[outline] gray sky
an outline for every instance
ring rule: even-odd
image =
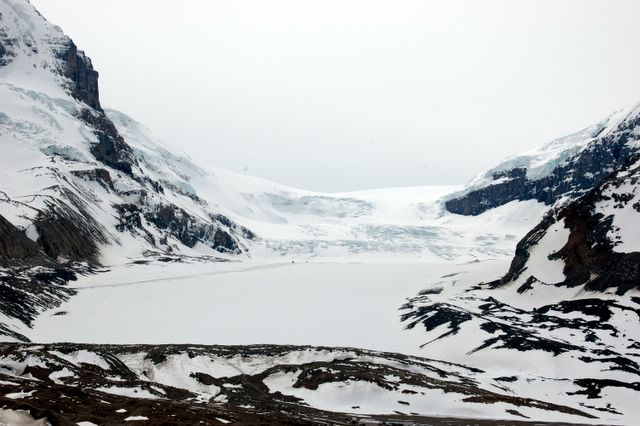
[[[61,26],[90,57],[100,73],[101,104],[128,113],[170,144],[180,148],[197,161],[307,189],[332,191],[429,184],[463,183],[498,160],[599,121],[613,111],[640,100],[640,0],[427,1],[423,0],[287,0],[170,1],[146,0],[30,0],[51,21]]]

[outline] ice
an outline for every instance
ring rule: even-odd
[[[525,166],[528,179],[538,179],[640,110],[638,106],[619,112],[598,124],[508,160],[481,175],[468,186],[424,186],[338,193],[308,191],[199,164],[122,112],[105,110],[139,161],[132,177],[96,161],[90,147],[98,141],[92,129],[77,119],[85,105],[70,96],[55,53],[69,41],[60,29],[44,21],[28,3],[6,0],[0,4],[3,18],[16,24],[7,26],[8,37],[17,41],[10,64],[0,67],[0,182],[0,213],[35,241],[39,236],[33,225],[34,217],[52,200],[65,200],[72,210],[88,211],[105,237],[99,241],[103,272],[82,276],[71,284],[79,293],[56,310],[42,312],[31,328],[3,316],[1,320],[34,341],[52,342],[246,345],[250,344],[319,345],[344,349],[299,349],[278,356],[224,357],[173,355],[154,365],[140,351],[123,355],[120,360],[140,377],[136,386],[116,385],[99,387],[97,391],[137,398],[160,398],[145,381],[190,390],[199,401],[227,402],[223,387],[199,383],[191,374],[201,372],[216,378],[263,373],[275,365],[338,360],[355,355],[344,347],[358,347],[420,356],[460,363],[446,367],[489,387],[497,375],[517,378],[502,385],[506,393],[582,406],[586,398],[572,379],[585,376],[630,381],[631,372],[611,368],[606,359],[583,363],[585,352],[620,351],[619,336],[598,330],[598,343],[587,341],[586,331],[559,323],[535,329],[527,323],[539,307],[586,297],[617,302],[607,323],[628,339],[637,338],[637,319],[616,296],[550,285],[564,280],[564,261],[548,259],[568,241],[569,231],[559,220],[529,252],[528,268],[520,279],[533,275],[544,284],[522,294],[516,292],[522,281],[485,292],[481,285],[501,277],[508,268],[517,242],[547,214],[548,207],[536,201],[514,201],[471,218],[450,214],[443,207],[443,201],[464,191],[509,180],[493,180],[493,173]],[[376,413],[412,412],[480,418],[508,418],[506,404],[464,403],[465,395],[414,386],[394,391],[363,380],[324,383],[316,390],[294,387],[298,372],[279,372],[264,379],[271,390],[301,398],[312,407],[339,412]],[[143,193],[149,210],[168,204],[204,223],[213,223],[220,213],[238,225],[218,225],[237,236],[243,254],[217,253],[204,238],[190,248],[139,215],[142,229],[122,230],[114,204],[139,204]],[[519,319],[518,330],[561,343],[580,341],[582,350],[557,354],[542,350],[520,351],[493,343],[478,351],[488,338],[503,336],[480,327],[487,317],[501,326]],[[597,206],[604,218],[613,215],[613,231],[608,234],[618,252],[640,251],[634,183],[621,188],[633,196],[623,207],[606,198]],[[459,331],[446,322],[428,331],[420,325],[407,329],[400,315],[428,303],[440,303],[472,317]],[[88,350],[53,352],[63,366],[48,377],[60,387],[73,375],[73,368],[87,364],[109,371],[108,359]],[[632,389],[606,388],[604,400],[589,401],[596,413],[612,400],[624,415],[604,414],[597,422],[617,423],[625,414],[632,424],[638,418]],[[35,354],[24,359],[3,361],[3,373],[23,379],[26,366],[44,366]],[[76,175],[98,168],[108,171],[114,188]],[[556,318],[579,321],[599,321],[596,315],[554,312]],[[548,420],[549,414],[530,407],[520,411],[533,419]],[[486,314],[481,308],[492,298],[507,306]],[[422,366],[410,367],[435,380],[438,374]],[[6,398],[28,398],[35,392],[7,393]],[[255,238],[240,235],[240,225],[250,229]],[[162,191],[148,188],[145,178],[162,187]],[[572,416],[555,416],[555,421],[576,421]],[[150,420],[144,416],[129,416],[125,421]],[[161,255],[176,262],[158,262]],[[398,376],[384,376],[394,384]],[[229,262],[212,262],[214,256]],[[413,306],[401,309],[409,299]]]
[[[104,343],[190,343],[235,344],[272,343],[360,347],[411,353],[419,352],[422,337],[403,332],[397,309],[406,299],[420,290],[428,277],[445,273],[457,268],[455,263],[402,262],[354,263],[296,263],[285,262],[249,266],[239,263],[215,264],[188,264],[134,265],[112,268],[111,273],[79,278],[74,285],[80,293],[60,308],[67,311],[67,315],[41,315],[27,334],[30,339],[43,342],[66,341]],[[213,376],[233,374],[221,371]],[[92,327],[86,327],[86,321],[91,321]]]

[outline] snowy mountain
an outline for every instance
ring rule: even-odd
[[[555,140],[524,154],[508,159],[474,179],[463,191],[449,195],[445,203],[448,212],[466,215],[477,215],[497,206],[503,205],[514,200],[536,200],[549,205],[569,199],[575,199],[597,185],[614,172],[628,163],[630,156],[638,152],[640,140],[640,103],[632,107],[619,111],[597,124],[565,137]]]
[[[568,199],[555,205],[545,216],[516,246],[515,255],[507,272],[501,278],[493,279],[499,270],[475,273],[468,267],[443,277],[411,299],[403,306],[403,320],[408,328],[425,329],[424,343],[425,355],[448,353],[454,356],[446,359],[490,370],[500,361],[501,369],[519,373],[505,378],[505,387],[517,393],[543,391],[555,401],[563,400],[567,404],[578,395],[584,395],[589,400],[573,402],[584,408],[618,416],[629,424],[633,424],[634,402],[640,389],[640,249],[637,229],[640,224],[640,153],[632,151],[639,126],[636,109],[619,121],[609,139],[595,140],[595,147],[585,146],[579,154],[583,156],[613,148],[602,144],[624,140],[628,153],[618,168],[605,170],[608,176],[590,189],[576,189],[564,195]],[[584,157],[576,156],[559,167],[566,169],[584,161]],[[451,354],[449,347],[456,347],[458,352]],[[546,377],[539,375],[543,365]],[[549,388],[550,376],[555,384]]]
[[[149,130],[121,112],[101,108],[98,95],[98,76],[90,61],[60,29],[50,24],[25,1],[2,2],[2,62],[0,80],[3,101],[0,119],[1,142],[6,154],[2,158],[2,194],[0,215],[39,246],[40,254],[51,261],[87,261],[108,266],[152,255],[222,256],[261,257],[274,255],[321,256],[378,252],[382,256],[394,251],[453,257],[507,252],[515,236],[527,231],[525,227],[509,235],[490,235],[482,243],[470,244],[466,234],[477,229],[473,220],[463,221],[444,215],[434,201],[457,187],[433,187],[345,194],[323,194],[291,188],[266,181],[197,165],[157,139]],[[506,220],[517,226],[514,217],[525,213],[516,208],[496,214],[495,221]],[[534,209],[530,217],[539,218],[543,209]],[[454,219],[456,226],[441,226]],[[488,236],[476,231],[478,240]]]
[[[235,259],[303,258],[357,256],[385,258],[412,255],[437,259],[472,258],[508,254],[514,241],[529,230],[521,215],[537,220],[544,213],[540,206],[511,205],[492,214],[482,222],[492,224],[493,233],[477,226],[477,221],[444,214],[436,201],[455,187],[432,187],[345,194],[322,194],[290,188],[267,181],[200,166],[158,140],[147,128],[121,112],[101,108],[97,74],[87,56],[57,27],[49,23],[26,1],[6,1],[1,2],[0,135],[4,155],[0,159],[2,184],[0,201],[2,278],[16,307],[5,307],[3,324],[30,325],[39,312],[56,306],[76,292],[64,285],[79,274],[95,272],[101,266],[117,265],[144,259],[214,258]]]
[[[37,242],[43,253],[53,259],[105,262],[105,246],[129,247],[138,252],[190,251],[199,247],[212,249],[207,253],[239,253],[252,234],[220,215],[194,194],[164,177],[171,172],[149,166],[142,155],[122,137],[111,120],[100,107],[96,72],[88,59],[59,28],[52,26],[26,2],[2,2],[2,24],[3,64],[0,68],[0,88],[3,100],[1,121],[3,154],[2,167],[4,192],[1,213],[6,220],[26,231],[28,237]]]
[[[132,146],[120,134],[100,105],[98,93],[98,74],[92,67],[91,62],[60,29],[46,21],[27,1],[7,1],[0,2],[0,143],[2,150],[0,161],[0,260],[2,268],[0,275],[9,304],[4,303],[0,310],[4,315],[2,330],[15,338],[25,339],[12,331],[16,324],[30,324],[41,310],[54,307],[75,292],[64,284],[81,274],[95,271],[99,264],[108,264],[135,256],[158,256],[175,253],[188,255],[231,256],[245,253],[247,242],[255,236],[247,229],[234,223],[196,195],[178,178],[172,181],[171,168],[150,165],[137,145]]]
[[[517,421],[635,424],[640,418],[635,402],[640,388],[640,292],[639,175],[640,105],[621,111],[596,125],[499,164],[463,188],[453,186],[400,188],[332,194],[307,191],[198,164],[154,136],[152,132],[124,113],[101,107],[97,73],[90,60],[60,29],[46,21],[26,0],[0,0],[0,337],[1,423],[5,415],[44,418],[55,423],[144,421],[165,422],[339,424],[375,421],[454,422],[441,416]]]

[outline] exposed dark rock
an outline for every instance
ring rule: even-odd
[[[38,245],[27,237],[24,233],[18,229],[0,214],[0,265],[7,266],[10,259],[13,260],[18,259],[22,260],[38,256],[39,252]]]
[[[256,235],[252,231],[245,227],[234,222],[227,217],[221,214],[211,214],[209,217],[214,221],[218,222],[225,226],[229,228],[241,232],[242,236],[250,240],[255,239]]]
[[[497,349],[503,348],[512,349],[519,351],[525,351],[538,350],[550,352],[554,355],[558,355],[571,350],[581,351],[580,347],[554,339],[550,339],[539,336],[529,330],[523,329],[501,322],[485,321],[480,326],[481,329],[491,334],[496,334],[496,336],[488,339],[481,345],[471,351],[473,353],[489,347]]]
[[[404,305],[400,309],[410,309],[410,312],[406,313],[401,316],[401,321],[411,320],[406,326],[407,329],[413,329],[416,325],[421,324],[428,330],[432,330],[441,325],[447,324],[448,331],[439,336],[437,339],[440,339],[450,335],[457,334],[460,330],[460,325],[470,320],[474,317],[469,313],[453,305],[443,304],[439,304],[437,310],[430,306],[425,306],[413,307],[410,302]]]
[[[640,382],[627,383],[616,380],[598,379],[580,379],[573,382],[584,389],[570,394],[582,394],[587,395],[588,398],[592,399],[599,398],[603,389],[609,387],[619,387],[631,389],[636,391],[640,391]]]
[[[49,203],[49,209],[40,212],[33,221],[39,236],[37,243],[47,255],[54,259],[61,257],[71,260],[86,261],[97,263],[98,247],[98,242],[106,242],[102,228],[98,225],[90,214],[82,211],[78,212],[70,206],[60,201],[59,204]]]
[[[636,127],[640,126],[640,115],[623,122],[612,132],[594,141],[585,149],[573,155],[566,161],[558,165],[550,174],[539,179],[529,179],[526,175],[526,170],[520,167],[493,174],[492,179],[499,182],[473,190],[463,196],[445,201],[445,207],[449,212],[465,215],[476,215],[515,200],[536,200],[549,205],[565,196],[576,198],[600,184],[616,170],[628,163],[629,159],[637,150],[629,141],[637,139],[633,132]]]
[[[633,353],[604,346],[599,337],[621,337],[615,322],[610,321],[614,315],[630,314],[625,316],[632,321],[640,321],[640,308],[627,306],[614,300],[590,298],[568,300],[531,309],[521,309],[502,302],[492,297],[485,297],[494,288],[489,285],[484,285],[464,293],[461,298],[471,306],[457,305],[462,300],[448,298],[445,303],[437,300],[438,296],[433,294],[420,294],[412,299],[401,308],[407,311],[402,316],[402,321],[408,323],[407,327],[412,328],[420,324],[428,331],[439,330],[446,326],[441,335],[432,339],[428,344],[435,340],[454,335],[464,327],[478,328],[490,335],[480,345],[463,349],[469,353],[490,349],[507,349],[515,351],[526,351],[539,350],[558,355],[565,353],[572,353],[574,357],[585,363],[597,362],[607,366],[608,370],[617,370],[640,376],[640,366],[634,359]],[[574,336],[568,341],[557,337],[555,330],[562,330],[562,334]],[[637,343],[627,337],[630,347]]]
[[[221,229],[217,229],[214,235],[213,243],[213,247],[217,250],[223,252],[237,252],[238,248],[237,242],[225,231]]]
[[[192,372],[189,376],[195,378],[198,382],[208,386],[213,385],[220,386],[224,384],[224,380],[216,378],[215,378],[209,374],[201,372]]]
[[[97,160],[115,169],[123,172],[132,176],[134,166],[138,164],[132,149],[124,140],[120,135],[114,125],[106,116],[102,111],[97,112],[86,108],[80,112],[79,118],[92,129],[98,139],[98,143],[92,145],[91,152]]]
[[[67,38],[66,44],[54,49],[56,57],[62,61],[63,65],[61,74],[69,79],[68,90],[73,97],[86,104],[90,108],[83,108],[78,117],[91,128],[98,139],[98,143],[91,146],[91,151],[95,158],[105,164],[132,176],[132,168],[138,164],[130,147],[119,134],[111,120],[104,113],[100,105],[98,83],[98,72],[94,70],[90,58],[80,51],[71,39]]]
[[[529,417],[524,415],[516,410],[511,409],[507,409],[506,412],[515,416],[516,416],[528,419]]]
[[[515,382],[519,379],[515,376],[503,376],[501,377],[497,377],[493,380],[508,382]]]
[[[77,291],[66,286],[67,282],[76,279],[76,274],[71,268],[60,265],[51,264],[47,266],[12,268],[0,275],[0,312],[11,318],[15,318],[29,326],[38,314],[43,310],[57,307]],[[15,332],[9,331],[2,334],[10,335]]]
[[[7,51],[2,42],[1,40],[0,43],[0,66],[3,66],[9,64],[8,59],[5,59],[5,57],[7,53]],[[2,35],[0,32],[0,37],[2,37]]]
[[[139,207],[135,204],[129,203],[113,205],[119,215],[118,217],[119,221],[119,225],[116,225],[116,229],[121,232],[126,230],[130,231],[142,228],[141,211]]]
[[[17,341],[24,342],[28,342],[30,341],[27,337],[22,334],[17,332],[3,323],[0,323],[0,335],[3,336],[8,336],[8,337],[16,340]]]
[[[19,391],[24,393],[17,399],[0,397],[4,408],[27,409],[35,418],[45,418],[52,424],[75,424],[81,421],[90,421],[97,424],[120,424],[129,416],[145,416],[150,424],[221,424],[220,418],[235,424],[344,424],[360,424],[364,420],[382,424],[404,424],[408,421],[417,424],[459,424],[461,420],[398,414],[367,416],[325,411],[311,407],[295,396],[270,391],[263,380],[274,374],[299,372],[295,387],[317,390],[320,385],[356,380],[373,383],[400,396],[432,389],[463,395],[464,401],[486,404],[508,404],[514,412],[519,407],[547,410],[550,414],[565,413],[585,419],[594,417],[581,409],[555,403],[519,397],[487,390],[460,374],[459,366],[438,361],[398,354],[341,348],[319,348],[280,346],[118,345],[54,344],[36,345],[0,343],[0,364],[4,360],[12,360],[0,373],[2,395]],[[239,358],[249,361],[254,357],[263,361],[271,356],[274,364],[262,372],[215,377],[203,371],[175,371],[176,375],[184,374],[185,384],[190,377],[203,385],[217,386],[226,402],[216,403],[197,399],[191,390],[167,385],[148,377],[146,372],[130,368],[120,359],[134,354],[144,356],[145,364],[152,369],[172,356],[203,357],[213,363]],[[279,363],[277,359],[294,351],[310,351],[352,355],[345,360]],[[101,391],[114,386],[129,389],[132,395],[137,388],[160,398],[154,399],[127,397]],[[101,363],[95,364],[69,361],[59,354],[70,355],[78,351],[88,351]],[[440,379],[420,373],[425,367],[440,372]],[[504,421],[474,420],[473,424],[486,425],[504,424]],[[62,378],[52,379],[52,373],[64,371],[68,373]],[[401,393],[400,386],[408,386],[416,390]],[[16,362],[25,364],[24,368],[15,369]],[[509,419],[509,424],[522,424]],[[127,412],[115,411],[122,408]]]
[[[522,199],[527,196],[528,191],[526,173],[526,169],[518,168],[504,172],[493,174],[494,181],[505,177],[508,180],[490,185],[486,187],[473,191],[463,197],[446,201],[445,205],[448,211],[459,214],[470,215],[477,215],[491,208],[502,205],[514,200]]]
[[[113,206],[118,214],[119,223],[116,225],[116,229],[121,232],[128,231],[134,234],[142,236],[146,241],[155,246],[156,244],[156,238],[143,226],[142,219],[142,212],[136,204],[126,203],[121,204],[117,204]]]
[[[90,59],[83,52],[78,50],[76,45],[69,38],[67,44],[56,52],[57,58],[63,61],[64,65],[62,72],[63,75],[71,80],[69,89],[72,96],[77,99],[83,102],[95,110],[102,111],[99,100],[98,79],[98,72],[94,70]]]
[[[424,296],[434,294],[432,295],[439,294],[443,291],[443,288],[441,287],[434,287],[436,288],[432,288],[423,290],[422,289],[419,293],[420,296]]]
[[[607,235],[612,229],[613,216],[606,217],[596,210],[596,203],[607,199],[604,192],[611,193],[611,199],[616,202],[616,208],[620,208],[634,199],[625,193],[618,193],[618,188],[640,176],[640,167],[636,164],[637,158],[634,154],[629,159],[630,164],[623,168],[625,172],[620,177],[613,175],[581,197],[556,211],[549,214],[517,244],[516,251],[509,270],[505,276],[493,285],[500,286],[513,281],[523,274],[535,274],[535,271],[526,271],[530,248],[536,245],[554,223],[562,220],[569,231],[568,242],[558,251],[549,255],[549,259],[561,259],[565,262],[564,270],[565,280],[557,285],[572,287],[584,285],[587,290],[603,291],[609,288],[615,288],[620,295],[633,288],[640,288],[640,252],[622,253],[614,251],[615,243]],[[532,281],[527,280],[522,290],[530,289]]]
[[[71,171],[72,174],[85,180],[98,182],[102,186],[105,188],[114,191],[114,186],[113,181],[110,174],[108,170],[101,168],[94,168],[96,169],[82,170],[77,170]]]
[[[629,310],[635,312],[640,320],[640,308],[635,310],[622,305],[611,300],[607,300],[592,298],[586,299],[579,299],[562,301],[556,304],[548,305],[541,307],[536,310],[536,315],[546,314],[552,311],[564,313],[564,314],[578,312],[588,316],[598,317],[598,323],[602,324],[608,321],[612,316],[612,308],[616,308],[624,310]],[[592,324],[594,327],[598,324]]]
[[[113,124],[104,113],[100,105],[98,83],[98,72],[93,67],[90,58],[80,51],[71,39],[66,38],[66,42],[59,46],[54,46],[54,54],[62,63],[61,74],[70,80],[67,88],[72,96],[90,107],[82,109],[79,116],[81,120],[91,127],[99,142],[91,147],[91,152],[100,162],[132,176],[132,167],[138,165],[132,150],[120,135]]]
[[[152,179],[146,176],[142,175],[138,175],[134,177],[134,179],[143,185],[149,187],[155,192],[159,194],[164,194],[165,192],[163,185],[159,182]]]
[[[11,63],[15,54],[13,48],[16,43],[16,40],[8,37],[5,28],[5,18],[0,12],[0,66],[5,66]]]
[[[163,204],[155,208],[154,211],[145,213],[145,218],[159,228],[167,231],[185,245],[192,248],[200,239],[202,231],[195,230],[196,226],[196,220],[189,214],[185,210],[174,205],[167,205]]]
[[[145,212],[144,217],[160,229],[165,230],[178,239],[180,242],[189,247],[194,247],[196,243],[200,242],[209,245],[213,248],[221,252],[239,252],[239,246],[230,234],[224,230],[191,215],[183,209],[174,205],[164,204],[158,206],[152,211]]]
[[[518,293],[524,293],[532,289],[533,288],[533,284],[539,282],[534,276],[529,276],[527,279],[517,290]]]
[[[546,233],[548,228],[556,221],[552,214],[547,214],[538,225],[537,225],[524,237],[517,243],[514,256],[511,263],[509,270],[501,280],[495,283],[497,285],[503,284],[516,278],[524,272],[528,260],[530,256],[529,252],[530,248],[543,238]],[[533,283],[529,281],[522,290],[525,291]]]
[[[562,285],[573,286],[585,284],[585,288],[589,290],[603,291],[609,288],[616,288],[617,293],[622,294],[633,288],[640,288],[640,253],[619,253],[613,251],[613,246],[606,235],[611,226],[611,220],[593,212],[594,194],[564,209],[560,215],[570,229],[570,235],[567,244],[552,257],[563,259],[565,263],[564,272],[566,278]]]
[[[42,249],[8,221],[0,214],[0,264],[4,269],[0,273],[0,312],[10,318],[14,318],[29,326],[41,311],[57,307],[76,292],[67,286],[67,282],[76,280],[77,271],[90,271],[91,267],[63,264],[58,263],[55,258],[48,255],[53,252],[68,254],[77,250],[81,243],[75,227],[67,228],[68,217],[51,214],[42,214],[41,221],[35,224],[40,236],[38,242],[42,245]],[[17,340],[28,341],[26,337],[7,325],[0,323],[0,335],[8,336]]]

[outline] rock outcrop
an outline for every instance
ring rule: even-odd
[[[85,55],[83,51],[79,51],[73,41],[69,39],[68,44],[57,52],[58,59],[62,60],[64,64],[62,71],[64,76],[70,80],[70,92],[73,97],[83,102],[93,109],[102,112],[99,97],[98,79],[99,75],[93,68],[90,58]]]
[[[202,243],[211,247],[220,252],[238,253],[240,252],[238,244],[226,231],[190,214],[185,210],[173,205],[164,204],[156,207],[143,213],[145,219],[160,229],[165,230],[175,237],[182,243],[188,247],[193,247],[198,243]]]
[[[102,111],[94,111],[86,108],[81,111],[79,118],[92,129],[99,142],[91,145],[91,152],[97,160],[104,164],[129,175],[133,175],[133,168],[137,165],[137,161],[134,155],[132,149],[118,132],[114,125]]]
[[[635,206],[640,204],[640,163],[638,154],[629,158],[630,164],[613,174],[607,179],[578,199],[549,213],[544,219],[517,244],[516,252],[510,268],[506,275],[494,285],[502,286],[513,282],[522,276],[528,277],[526,285],[521,286],[520,291],[527,291],[537,281],[536,270],[528,266],[531,251],[542,242],[551,227],[559,222],[569,229],[568,241],[557,251],[548,253],[549,260],[560,260],[564,262],[564,280],[554,284],[558,286],[576,287],[582,285],[586,290],[601,291],[614,288],[619,295],[635,288],[640,289],[640,252],[636,250],[640,245],[634,245],[634,241],[627,241],[633,247],[627,251],[616,248],[625,244],[625,240],[633,239],[632,229],[640,225],[640,211]],[[620,232],[620,227],[625,227],[624,232]]]
[[[631,156],[638,152],[637,142],[640,138],[637,130],[640,126],[640,108],[635,108],[620,122],[588,139],[588,144],[541,176],[529,177],[527,167],[519,166],[493,172],[485,178],[488,182],[480,187],[468,189],[459,195],[445,201],[445,208],[452,213],[466,215],[478,215],[488,210],[505,204],[512,201],[536,200],[551,205],[564,198],[575,199],[601,183],[616,170],[628,163]]]
[[[7,324],[3,323],[3,317],[18,320],[29,327],[41,311],[57,307],[77,292],[73,289],[66,284],[72,280],[76,280],[76,274],[88,271],[92,269],[85,265],[77,265],[58,262],[46,252],[48,242],[51,236],[41,234],[40,245],[30,239],[20,230],[0,215],[0,284],[0,334],[19,341],[29,341],[26,337]],[[63,236],[73,232],[73,228],[68,229],[63,227],[55,230]],[[62,244],[61,239],[55,239],[57,247]]]
[[[4,29],[5,21],[6,17],[0,12],[0,67],[5,66],[11,63],[12,59],[15,55],[13,48],[12,48],[17,41],[13,38],[9,37],[6,30]]]
[[[470,411],[483,418],[496,404],[506,411],[504,423],[518,425],[523,413],[536,412],[580,422],[595,418],[590,407],[572,407],[561,402],[514,396],[496,380],[481,384],[482,371],[451,363],[401,354],[342,348],[261,345],[245,346],[165,345],[92,345],[70,343],[37,345],[17,343],[0,345],[0,362],[4,367],[0,374],[0,391],[5,395],[22,391],[15,399],[0,396],[4,408],[27,410],[53,424],[74,424],[90,421],[95,424],[120,424],[132,419],[145,420],[150,424],[220,424],[231,423],[248,425],[407,424],[441,425],[467,423],[470,419],[431,418],[421,401],[431,400],[433,405],[445,404],[460,412]],[[318,401],[327,390],[338,386],[336,393],[356,410],[354,415],[335,409],[329,411]],[[371,398],[376,395],[379,415],[371,415],[358,406]],[[474,424],[493,424],[474,420]],[[40,409],[45,400],[47,411]]]
[[[38,245],[27,237],[23,232],[19,230],[0,214],[0,265],[7,266],[10,260],[24,260],[38,256],[39,252]]]
[[[106,251],[118,257],[119,250],[102,250],[127,244],[124,260],[139,256],[200,256],[207,260],[225,254],[239,254],[247,250],[244,242],[253,237],[252,233],[219,213],[215,200],[205,200],[194,190],[189,181],[194,164],[164,148],[158,140],[143,133],[139,124],[128,119],[135,132],[124,138],[120,131],[131,132],[130,128],[118,128],[100,105],[98,74],[90,60],[60,28],[50,23],[26,0],[0,0],[0,144],[3,148],[0,163],[2,173],[0,234],[0,334],[24,341],[15,324],[29,325],[41,311],[55,307],[75,292],[65,285],[80,273],[91,273],[99,268]]]

